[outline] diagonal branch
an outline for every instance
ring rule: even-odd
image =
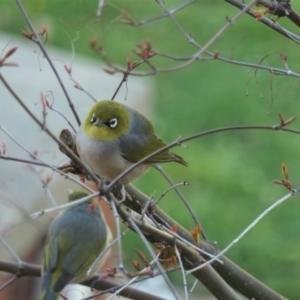
[[[223,254],[220,258],[223,262],[223,264],[216,262],[212,263],[212,266],[215,270],[231,287],[250,299],[257,299],[282,300],[287,299],[282,296],[268,287],[248,273],[226,257]],[[131,185],[126,185],[126,190],[130,195],[132,199],[127,201],[126,204],[135,203],[135,208],[138,209],[137,202],[142,207],[148,203],[150,199],[140,191]],[[192,248],[186,246],[182,249],[182,244],[176,239],[176,244],[182,253],[182,256],[188,257],[190,262],[193,262],[193,267],[201,263],[201,258],[199,261],[199,256],[192,256],[197,253],[187,250]],[[156,206],[154,218],[157,215],[161,219],[168,223],[170,227],[175,227],[178,223],[162,210]],[[205,251],[215,255],[220,251],[216,247],[216,245],[205,241],[201,241],[199,247]],[[195,242],[189,231],[184,228],[181,225],[178,229],[177,234],[184,238],[186,240],[195,245]],[[163,236],[160,236],[153,232],[148,231],[147,233],[161,239],[171,245],[174,243],[174,236],[170,240],[167,235]],[[193,274],[199,281],[204,280],[201,273],[194,272]],[[144,223],[141,229],[144,233],[145,228],[154,228],[150,226],[147,227]],[[211,258],[203,253],[203,257],[208,260]],[[187,266],[187,270],[191,268],[191,266]],[[161,230],[159,234],[164,234]],[[121,212],[120,215],[122,217]]]
[[[277,24],[275,22],[264,17],[259,19],[253,14],[251,10],[249,10],[248,9],[247,14],[256,19],[260,22],[264,24],[269,27],[269,28],[274,30],[288,38],[298,43],[300,43],[300,37],[289,31],[282,28]],[[244,9],[246,5],[241,2],[237,0],[225,0],[225,1],[234,6],[242,10],[243,9]],[[294,12],[293,11],[292,15],[293,20],[298,20],[298,17],[296,13]]]

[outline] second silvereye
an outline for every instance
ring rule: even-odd
[[[94,173],[101,177],[105,177],[109,181],[111,181],[133,164],[148,155],[166,145],[161,139],[156,136],[151,122],[144,116],[138,112],[120,103],[110,100],[103,100],[95,104],[88,113],[76,137],[76,142],[77,150],[83,162],[92,169]],[[134,169],[120,180],[122,184],[131,182],[145,173],[152,164],[159,163],[170,162],[174,161],[183,165],[187,165],[183,158],[167,150],[156,155]]]
[[[87,272],[104,249],[108,246],[112,239],[111,232],[98,202],[94,203],[91,200],[74,205],[61,213],[54,219],[50,225],[45,245],[42,267],[42,292],[40,300],[58,300],[60,293],[67,284],[72,283],[79,283],[94,276],[99,270],[107,258],[103,256],[92,268],[88,276]],[[79,199],[88,195],[85,191],[78,191],[70,194],[69,201],[73,201]]]

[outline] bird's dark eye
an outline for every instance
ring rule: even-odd
[[[112,127],[112,129],[116,127],[118,123],[118,122],[117,118],[114,118],[110,120],[108,124],[111,129]]]
[[[90,123],[93,124],[96,122],[96,118],[94,113],[91,118]]]

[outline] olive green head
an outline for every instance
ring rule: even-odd
[[[84,191],[80,190],[78,191],[76,191],[69,194],[68,198],[69,202],[70,202],[80,199],[89,195],[90,194]]]
[[[83,126],[83,130],[86,134],[94,139],[101,140],[113,140],[118,138],[122,135],[128,132],[129,127],[130,123],[129,112],[127,107],[115,101],[109,100],[105,100],[98,102],[92,107],[87,116],[84,122]]]

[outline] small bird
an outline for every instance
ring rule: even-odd
[[[96,103],[91,109],[87,115],[76,136],[76,145],[78,153],[83,162],[97,175],[111,181],[133,164],[141,159],[166,145],[162,140],[155,135],[154,129],[152,123],[144,116],[138,112],[120,103],[110,100],[104,100]],[[165,150],[144,162],[126,175],[118,182],[122,184],[128,183],[136,179],[145,173],[153,163],[176,162],[186,166],[187,164],[181,157],[167,150]]]
[[[72,206],[61,213],[54,219],[50,225],[44,249],[44,253],[42,265],[42,292],[40,300],[58,300],[60,293],[67,284],[72,283],[79,283],[94,276],[104,263],[106,258],[103,257],[92,269],[88,276],[87,272],[101,253],[109,244],[111,240],[111,232],[109,227],[106,222],[99,204],[91,200]],[[69,201],[74,201],[90,194],[83,191],[77,191],[69,195]]]

